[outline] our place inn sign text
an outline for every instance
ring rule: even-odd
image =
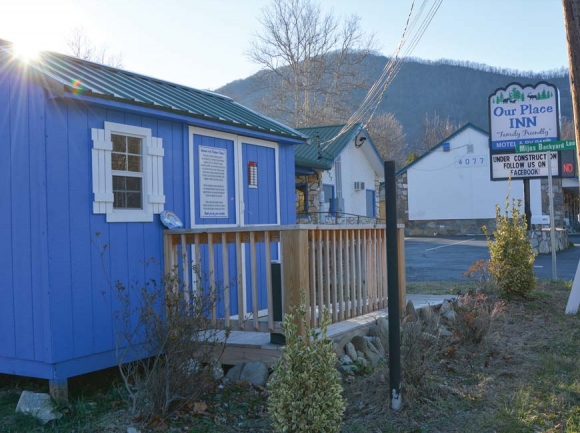
[[[512,83],[504,88],[500,88],[488,97],[490,129],[490,148],[491,180],[503,180],[509,177],[516,178],[534,178],[547,176],[546,156],[536,156],[532,154],[528,157],[529,161],[517,160],[514,154],[518,145],[558,140],[559,134],[559,105],[558,89],[553,85],[545,82],[541,82],[534,85],[522,85],[518,83]],[[550,159],[556,175],[559,164],[559,153],[553,153]]]

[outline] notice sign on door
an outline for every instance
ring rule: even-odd
[[[519,154],[515,153],[495,154],[491,154],[492,162],[492,180],[508,179],[511,175],[511,179],[548,176],[548,153],[541,152],[535,153]],[[553,175],[557,176],[559,172],[558,152],[549,152]]]
[[[199,172],[200,218],[228,218],[227,170],[227,150],[223,149],[204,146],[199,146]]]

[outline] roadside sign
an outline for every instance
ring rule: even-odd
[[[572,150],[576,148],[576,144],[575,140],[563,140],[559,141],[540,142],[527,144],[520,144],[516,145],[516,153],[527,153],[544,152],[553,151]]]
[[[510,178],[515,179],[522,179],[534,177],[546,177],[550,174],[548,166],[551,165],[552,175],[558,175],[560,165],[558,152],[552,152],[548,153],[542,152],[537,153],[521,154],[514,153],[491,154],[491,167],[493,180],[506,180]],[[549,159],[552,164],[547,164]]]

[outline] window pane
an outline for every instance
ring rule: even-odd
[[[128,178],[121,176],[113,176],[113,190],[116,191],[122,190],[126,190],[126,179]]]
[[[137,154],[137,155],[141,155],[141,139],[133,137],[127,137],[128,139],[128,153]]]
[[[127,191],[136,192],[140,192],[141,190],[141,184],[142,178],[126,177],[126,189]]]
[[[140,172],[142,171],[141,166],[141,156],[128,155],[128,171],[135,172]]]
[[[112,153],[111,158],[111,166],[112,170],[127,171],[127,158],[126,154]]]
[[[127,208],[140,209],[142,208],[141,199],[141,193],[139,192],[127,192]]]
[[[126,201],[126,197],[125,192],[121,191],[115,191],[114,194],[114,200],[113,207],[116,208],[126,208],[127,206]]]
[[[127,137],[119,135],[111,134],[111,138],[113,145],[113,151],[119,152],[123,152],[123,153],[127,151],[127,146],[126,141]]]

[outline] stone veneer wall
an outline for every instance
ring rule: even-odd
[[[565,210],[564,205],[564,197],[562,185],[562,179],[553,177],[553,182],[554,210],[554,216],[555,226],[558,228],[564,228],[564,214]],[[548,185],[548,179],[541,179],[541,190],[542,212],[543,215],[550,215]]]
[[[321,173],[317,173],[313,175],[303,176],[298,176],[296,180],[300,183],[307,183],[308,187],[308,198],[307,196],[308,203],[307,203],[309,215],[309,223],[317,223],[319,219],[320,203],[320,192],[322,189],[322,178]],[[296,202],[296,209],[298,209],[298,202]],[[299,219],[297,222],[300,223]]]
[[[535,229],[528,231],[528,236],[535,252],[542,254],[551,253],[551,234],[550,229]],[[560,251],[568,248],[568,234],[566,229],[556,229],[556,251]]]

